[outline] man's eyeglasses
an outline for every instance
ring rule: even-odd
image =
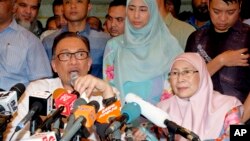
[[[57,56],[60,61],[67,61],[71,59],[72,55],[74,55],[74,57],[78,60],[83,60],[87,58],[88,58],[89,54],[89,52],[85,51],[80,51],[73,53],[67,52],[58,54]]]
[[[199,72],[198,71],[192,70],[183,70],[185,71],[178,72],[174,71],[169,73],[169,77],[172,78],[176,78],[180,75],[182,75],[182,77],[187,77],[185,78],[189,77],[195,73]]]

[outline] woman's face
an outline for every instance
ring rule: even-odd
[[[148,7],[144,1],[145,0],[131,0],[129,4],[128,5],[127,13],[128,19],[132,26],[137,29],[143,28],[149,21],[150,17],[150,13]]]
[[[189,99],[190,97],[194,95],[199,87],[200,78],[199,76],[199,72],[195,69],[193,65],[192,65],[186,61],[182,60],[179,60],[174,63],[170,73],[169,75],[170,81],[170,83],[175,94],[176,95],[181,98],[185,99]]]

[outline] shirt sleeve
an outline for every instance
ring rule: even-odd
[[[52,71],[48,57],[42,44],[40,40],[38,39],[33,41],[28,45],[30,45],[27,56],[27,61],[28,71],[29,76],[28,77],[30,81],[36,80],[42,78],[52,77]],[[38,42],[35,42],[36,41]]]
[[[232,109],[226,114],[224,123],[223,128],[220,135],[217,139],[214,140],[216,141],[230,141],[230,125],[237,125],[242,124],[241,121],[241,115],[240,106],[236,107],[235,107]]]

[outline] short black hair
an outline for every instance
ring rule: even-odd
[[[226,4],[233,3],[237,3],[241,4],[242,2],[242,0],[223,0]],[[211,1],[213,0],[208,0]]]
[[[79,33],[73,32],[64,32],[60,34],[54,39],[54,40],[52,48],[52,54],[54,57],[58,43],[62,40],[69,37],[75,37],[82,40],[85,45],[86,45],[88,53],[89,51],[90,53],[90,46],[88,38],[84,36],[77,34]]]
[[[51,21],[56,20],[56,17],[52,16],[48,18],[46,22],[45,30],[48,30],[48,26]]]
[[[52,5],[53,7],[63,5],[63,0],[54,0]]]
[[[249,11],[250,4],[250,0],[243,0],[242,3],[241,7],[241,11],[240,15],[242,19],[249,19],[250,17],[250,9]]]
[[[114,0],[110,2],[109,7],[110,8],[114,6],[125,6],[126,8],[126,4],[127,0]]]
[[[175,13],[177,14],[175,15],[178,15],[180,10],[181,4],[181,0],[164,0],[164,6],[165,6],[170,3],[173,4]]]

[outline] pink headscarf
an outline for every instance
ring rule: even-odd
[[[234,97],[223,95],[213,90],[213,86],[210,75],[208,72],[205,62],[201,56],[197,53],[185,53],[180,55],[174,60],[172,65],[177,61],[181,60],[186,61],[194,66],[198,71],[200,79],[199,87],[195,94],[191,97],[190,97],[189,101],[182,99],[175,95],[172,97],[161,102],[156,105],[165,111],[171,116],[173,121],[182,126],[192,131],[198,135],[201,140],[211,139],[215,139],[219,137],[220,133],[223,128],[225,117],[228,111],[237,106],[242,105],[238,99]],[[185,140],[182,137],[181,140]]]

